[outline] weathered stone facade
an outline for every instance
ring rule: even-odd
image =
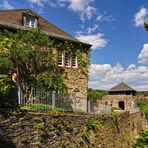
[[[87,86],[88,82],[87,80],[87,76],[82,73],[81,69],[77,68],[79,69],[65,69],[64,72],[64,78],[65,76],[64,80],[67,86],[68,90],[68,94],[76,97],[77,99],[77,106],[79,106],[78,108],[83,110],[86,111],[87,109]]]
[[[77,109],[80,109],[86,112],[87,110],[87,96],[88,80],[88,70],[87,65],[81,69],[78,62],[77,68],[67,67],[59,67],[59,69],[61,69],[64,81],[66,85],[67,89],[67,94],[70,96],[76,97],[76,103]],[[88,54],[82,51],[82,56],[84,61],[87,61],[88,59]],[[57,59],[58,50],[55,49],[54,51],[55,59]],[[55,62],[57,62],[56,60]]]
[[[119,109],[120,108],[119,104],[121,101],[124,102],[124,110],[127,110],[128,111],[135,108],[136,106],[135,101],[135,97],[131,95],[106,95],[108,96],[104,96],[101,102],[105,104],[109,104],[114,108]]]
[[[126,84],[122,82],[122,83],[119,84],[112,88],[108,91],[108,95],[107,95],[102,98],[102,100],[99,100],[98,103],[109,105],[111,105],[114,110],[127,111],[133,112],[134,111],[138,111],[139,109],[137,108],[136,101],[136,97],[135,95],[136,91]]]
[[[9,112],[5,110],[4,111],[0,110],[0,147],[16,148],[34,147],[32,148],[40,147],[45,148],[49,147],[55,148],[60,147],[77,148],[75,147],[82,148],[131,148],[136,135],[142,130],[145,129],[144,124],[144,120],[143,116],[139,113],[130,114],[127,112],[123,113],[117,117],[113,116],[96,116],[76,114],[65,114],[52,112],[48,113],[32,113],[17,111]]]
[[[86,52],[90,49],[91,45],[80,41],[74,37],[70,35],[64,31],[46,20],[31,10],[29,9],[18,9],[16,10],[0,10],[0,29],[2,30],[4,29],[8,29],[14,32],[16,32],[18,28],[19,29],[28,30],[32,28],[36,28],[40,26],[42,33],[48,35],[50,39],[54,41],[55,48],[59,48],[60,50],[64,50],[64,52],[68,50],[75,50],[80,49],[81,54],[82,52],[82,57],[84,60],[88,60],[87,54],[84,52]],[[72,95],[77,97],[77,106],[81,109],[85,111],[86,111],[87,107],[87,85],[88,81],[87,74],[87,67],[84,67],[85,71],[85,75],[82,71],[79,66],[79,64],[74,68],[71,63],[70,67],[68,64],[67,68],[64,64],[63,66],[59,67],[62,71],[63,77],[64,77],[64,81],[67,86],[68,90],[68,95]],[[57,49],[53,49],[54,54],[57,56]],[[34,20],[32,27],[27,25],[31,24],[31,20]],[[71,45],[72,45],[74,49],[69,49],[71,48],[66,46]],[[65,61],[65,57],[63,57],[64,63]],[[29,23],[28,24],[25,22],[29,21]],[[57,59],[56,57],[54,58]],[[56,60],[54,61],[57,62]]]

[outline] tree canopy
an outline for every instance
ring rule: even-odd
[[[88,98],[92,100],[101,100],[103,96],[107,95],[107,91],[103,90],[96,90],[89,88],[88,91]]]
[[[32,29],[34,30],[27,31],[23,30],[19,30],[15,33],[10,32],[6,30],[0,34],[0,74],[10,75],[14,72],[17,72],[20,83],[26,84],[37,85],[44,87],[49,88],[56,90],[62,90],[66,88],[61,75],[58,68],[57,67],[54,57],[53,52],[54,44],[53,46],[54,41],[49,39],[49,37],[41,32],[40,29]]]

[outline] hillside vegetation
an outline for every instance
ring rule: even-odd
[[[89,88],[88,91],[88,98],[94,100],[101,100],[103,96],[107,95],[108,94],[106,90],[97,90]]]

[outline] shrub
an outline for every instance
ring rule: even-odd
[[[87,120],[85,124],[87,128],[91,130],[91,129],[95,130],[99,128],[99,127],[103,125],[98,121],[95,119],[91,118]]]
[[[10,80],[7,75],[1,74],[0,75],[0,95],[4,95],[2,96],[8,95],[9,92],[11,87],[10,82]]]
[[[147,121],[148,119],[148,100],[137,100],[137,104],[139,108],[140,107],[141,112],[144,112],[146,116]]]
[[[147,148],[148,146],[148,131],[146,130],[144,131],[142,131],[139,136],[139,137],[136,142],[134,146],[134,148]]]

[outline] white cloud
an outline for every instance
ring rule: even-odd
[[[101,20],[103,17],[103,15],[101,14],[96,17],[96,21],[101,21]]]
[[[99,25],[95,24],[94,25],[93,27],[88,27],[86,30],[88,34],[90,34],[96,31]]]
[[[148,64],[148,43],[147,43],[143,45],[143,50],[142,48],[140,55],[139,53],[138,59],[139,61],[137,62],[144,64]]]
[[[133,64],[129,65],[128,68],[124,68],[121,64],[117,64],[114,66],[109,65],[111,64],[102,64],[104,65],[96,64],[92,64],[90,68],[90,74],[89,72],[90,77],[89,82],[89,86],[90,88],[101,89],[108,89],[121,82],[122,80],[123,79],[125,83],[127,83],[135,89],[138,90],[148,90],[148,67],[144,66],[137,66]]]
[[[134,17],[135,25],[136,27],[143,26],[145,20],[146,21],[148,17],[148,9],[144,8],[142,8],[139,10],[140,11],[136,13]]]
[[[101,48],[106,46],[107,44],[107,43],[106,39],[103,38],[104,35],[102,33],[99,33],[95,34],[90,34],[86,35],[78,34],[76,37],[77,39],[83,42],[88,43],[92,45],[93,45],[92,48],[93,49]]]
[[[96,9],[96,8],[91,5],[94,1],[95,0],[28,0],[28,2],[32,5],[30,6],[35,6],[42,7],[42,8],[47,4],[51,6],[52,7],[65,7],[70,10],[71,10],[76,13],[80,14],[80,20],[81,18],[82,22],[85,22],[85,20],[93,18],[92,17],[92,16],[94,13]]]
[[[137,66],[134,64],[130,64],[127,69],[127,70],[131,70],[136,68]]]
[[[67,6],[67,8],[73,11],[74,12],[79,13],[80,15],[80,19],[81,17],[82,22],[85,22],[86,19],[91,19],[94,12],[95,12],[96,8],[90,5],[95,1],[93,0],[58,0],[58,4],[64,6],[68,5]]]
[[[13,7],[7,0],[4,0],[4,1],[0,6],[2,9],[14,9],[14,5]]]
[[[101,22],[106,22],[110,23],[114,21],[115,20],[113,16],[109,15],[104,15],[106,14],[102,15],[104,14],[100,14],[96,17],[96,21]]]
[[[28,0],[29,3],[33,6],[44,7],[44,5],[47,4],[45,3],[49,1],[47,0]]]

